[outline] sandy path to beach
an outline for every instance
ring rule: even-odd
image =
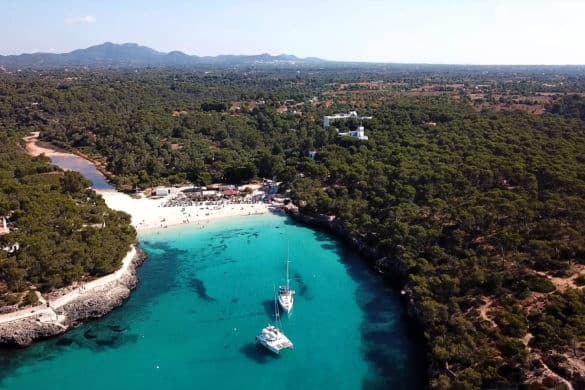
[[[113,273],[84,284],[65,294],[54,300],[49,301],[51,306],[41,305],[13,312],[0,315],[0,324],[44,314],[53,315],[54,311],[62,307],[76,299],[82,295],[102,287],[118,280],[127,274],[130,266],[137,253],[136,247],[133,245],[122,261],[122,267]]]
[[[52,149],[40,146],[38,143],[39,132],[34,132],[28,136],[23,138],[26,144],[26,150],[29,155],[36,156],[43,154],[48,157],[57,156],[69,156],[74,155],[70,153],[62,152]]]

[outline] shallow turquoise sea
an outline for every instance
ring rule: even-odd
[[[285,216],[263,215],[216,222],[204,227],[179,227],[140,235],[140,244],[149,257],[139,271],[140,283],[127,302],[108,316],[80,327],[65,335],[39,343],[26,350],[0,352],[0,388],[9,389],[302,389],[418,388],[423,375],[418,348],[409,334],[397,294],[391,290],[354,254],[327,234],[297,225]],[[274,292],[279,283],[284,283],[287,245],[290,249],[291,286],[297,290],[293,313],[281,317],[281,327],[296,347],[276,356],[256,344],[255,337],[266,324],[274,320]]]

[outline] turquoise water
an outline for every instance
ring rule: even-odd
[[[108,183],[106,179],[102,173],[98,171],[94,164],[74,154],[71,154],[66,156],[52,156],[50,157],[52,164],[56,165],[65,170],[72,170],[81,173],[84,177],[92,182],[92,188],[96,190],[105,190],[114,189],[114,187]]]
[[[408,334],[398,298],[355,256],[326,234],[296,225],[285,216],[263,215],[212,223],[205,228],[183,227],[140,235],[140,243],[150,257],[139,270],[140,283],[127,302],[108,316],[80,327],[65,335],[39,343],[26,350],[0,353],[0,388],[13,389],[301,389],[417,388],[423,375],[419,365],[420,355]],[[291,285],[297,292],[292,314],[282,316],[282,328],[295,345],[294,350],[287,350],[276,356],[256,344],[255,337],[274,315],[274,287],[284,282],[287,243],[290,247]]]

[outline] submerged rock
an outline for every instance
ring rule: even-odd
[[[97,338],[97,334],[96,336],[91,329],[84,332],[84,337],[87,339],[95,339]]]
[[[207,294],[206,288],[202,280],[196,278],[192,278],[190,282],[191,287],[200,298],[206,301],[215,301],[215,299]]]
[[[58,346],[68,346],[72,344],[73,344],[74,340],[70,338],[66,337],[63,337],[59,339],[56,344]]]

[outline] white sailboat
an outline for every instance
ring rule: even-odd
[[[295,291],[290,288],[289,267],[289,260],[288,247],[287,249],[286,272],[286,286],[279,286],[278,297],[278,301],[281,307],[289,314],[292,309],[294,301],[294,297]]]
[[[278,355],[282,349],[293,348],[293,344],[279,328],[268,323],[267,325],[256,338],[259,343],[272,352]],[[275,299],[275,319],[278,324],[279,318],[278,306]]]

